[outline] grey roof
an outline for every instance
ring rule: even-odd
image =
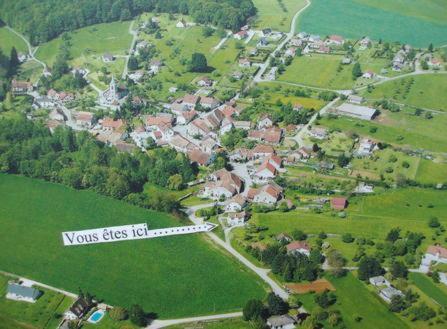
[[[403,296],[403,293],[399,290],[396,289],[392,287],[388,287],[381,290],[381,294],[391,299],[393,296],[398,295]]]
[[[362,118],[367,118],[369,119],[373,117],[376,112],[376,109],[370,108],[365,106],[361,106],[347,103],[344,103],[338,107],[337,110],[340,113],[355,117]]]
[[[27,298],[37,299],[40,295],[40,291],[34,288],[30,287],[23,286],[16,283],[10,283],[8,284],[7,293],[13,294]]]
[[[273,316],[267,319],[267,324],[274,327],[278,327],[291,324],[295,324],[296,322],[296,320],[290,316],[288,315],[282,315],[278,316]]]

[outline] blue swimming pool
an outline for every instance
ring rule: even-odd
[[[105,313],[103,310],[97,310],[91,315],[87,321],[91,323],[98,323],[103,317]]]

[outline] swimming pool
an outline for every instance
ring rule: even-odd
[[[105,313],[103,310],[97,310],[91,315],[87,321],[91,323],[98,323],[103,317]]]

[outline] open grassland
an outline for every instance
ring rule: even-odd
[[[400,227],[404,230],[420,232],[429,237],[433,232],[426,223],[431,216],[436,216],[443,224],[447,224],[447,204],[445,200],[447,192],[412,188],[387,191],[368,196],[350,198],[350,204],[346,211],[347,219],[341,219],[330,213],[324,213],[320,214],[298,210],[285,213],[278,212],[264,213],[254,213],[251,221],[256,224],[270,228],[268,233],[275,235],[282,232],[291,232],[295,229],[300,229],[307,233],[319,234],[322,230],[327,233],[342,234],[349,232],[355,236],[369,238],[383,238],[392,227]],[[425,240],[424,244],[431,242]]]
[[[202,236],[194,235],[76,247],[63,247],[60,233],[66,231],[147,222],[150,228],[169,227],[181,225],[179,221],[165,214],[139,208],[86,191],[74,191],[63,186],[17,176],[1,175],[0,180],[0,250],[0,263],[3,270],[19,274],[57,287],[76,292],[79,287],[92,293],[109,304],[127,306],[138,302],[148,311],[156,312],[162,318],[225,312],[239,310],[249,298],[263,298],[264,288],[254,274],[247,272],[238,263],[206,241]]]
[[[447,115],[443,114],[433,114],[433,119],[426,119],[424,115],[419,116],[413,115],[414,111],[404,111],[393,113],[384,111],[376,120],[372,121],[359,120],[346,117],[341,117],[334,119],[325,117],[319,121],[321,125],[325,126],[331,129],[336,129],[348,133],[355,133],[361,136],[368,137],[374,140],[381,141],[397,146],[414,149],[420,149],[438,152],[447,152],[447,145],[445,141],[447,138],[447,130],[443,128],[447,125]]]
[[[257,18],[254,24],[255,27],[259,29],[268,28],[275,30],[289,33],[292,19],[296,12],[306,5],[306,0],[252,0],[257,10]]]
[[[0,27],[0,49],[3,53],[5,55],[9,56],[10,52],[13,47],[15,47],[18,52],[28,53],[28,49],[25,43],[22,39],[12,32],[6,28],[4,27]]]
[[[349,38],[360,38],[366,35],[376,40],[397,41],[410,44],[417,47],[427,47],[431,41],[436,45],[442,45],[447,43],[447,5],[446,1],[432,0],[421,1],[415,0],[395,0],[385,1],[375,0],[371,2],[367,0],[312,0],[312,4],[300,17],[298,21],[298,30],[322,35],[339,34]]]
[[[380,99],[384,98],[388,99],[411,106],[447,112],[447,74],[427,74],[399,79],[383,83],[384,84],[377,85],[371,93],[365,92],[363,93],[366,98],[371,99]],[[409,91],[407,88],[410,86]]]
[[[63,295],[43,288],[37,287],[43,293],[36,303],[31,303],[9,300],[5,298],[8,280],[12,278],[0,275],[0,328],[8,329],[27,328],[31,329],[56,328],[60,321],[60,319],[55,318],[53,315],[57,313],[62,314],[73,303],[72,299]]]
[[[313,55],[309,56],[295,57],[290,66],[286,67],[286,71],[278,77],[278,80],[288,82],[301,84],[316,87],[334,89],[349,89],[353,87],[354,83],[352,76],[352,65],[343,65],[340,72],[336,71],[342,59],[342,56],[336,55]]]
[[[447,288],[441,283],[435,284],[432,279],[423,274],[419,273],[410,273],[409,276],[410,280],[425,294],[439,305],[445,307],[447,306]]]
[[[129,48],[132,37],[128,31],[130,22],[113,22],[109,23],[99,24],[79,29],[69,33],[71,37],[71,45],[70,54],[73,60],[81,58],[84,62],[88,62],[93,58],[100,57],[105,53],[109,53],[115,55],[124,55]],[[62,43],[62,38],[59,37],[41,45],[36,53],[36,57],[49,65],[53,64],[57,56],[59,47]]]
[[[342,317],[347,328],[371,329],[384,328],[406,328],[410,327],[394,313],[389,311],[385,303],[381,301],[378,297],[368,290],[363,282],[359,281],[353,274],[348,273],[346,277],[338,278],[329,277],[330,281],[336,290],[337,302],[331,309],[340,311]],[[311,311],[317,308],[313,294],[308,294],[304,295],[300,295],[298,299],[303,302],[305,308]],[[362,317],[361,321],[354,320],[358,316]]]

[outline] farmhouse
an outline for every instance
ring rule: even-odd
[[[283,193],[283,189],[277,184],[273,182],[269,182],[268,184],[263,186],[259,188],[252,188],[248,191],[247,198],[253,202],[262,204],[273,205],[281,199]]]
[[[385,288],[380,291],[379,296],[383,299],[388,303],[390,303],[392,299],[392,297],[397,296],[404,296],[404,295],[400,290],[393,288],[395,287],[388,286],[390,287]]]
[[[347,206],[348,202],[346,198],[340,197],[336,197],[331,199],[331,208],[335,210],[344,210]]]
[[[269,146],[270,145],[258,144],[252,150],[252,156],[255,158],[263,158],[271,155],[276,153],[273,147]]]
[[[31,303],[34,303],[40,297],[41,293],[40,291],[34,288],[22,285],[18,283],[13,282],[9,282],[7,288],[6,298],[9,299],[19,301],[23,301]]]
[[[77,114],[73,115],[75,116],[76,124],[77,125],[84,128],[91,128],[93,121],[93,113],[89,112],[80,111],[75,113]]]
[[[310,247],[308,243],[304,241],[293,241],[286,246],[287,253],[292,255],[303,254],[307,256],[309,256],[310,252]]]
[[[260,119],[257,125],[258,129],[262,129],[271,127],[273,124],[273,122],[269,115],[263,115]]]
[[[442,263],[447,263],[447,248],[442,247],[437,245],[432,245],[427,248],[427,249],[425,257],[429,259],[431,261]]]
[[[267,319],[267,326],[272,329],[291,329],[295,328],[296,321],[292,316],[285,314],[287,315],[284,315],[272,316]]]
[[[344,44],[344,38],[338,35],[330,35],[326,41],[326,44],[331,45],[333,45],[340,46]]]
[[[242,30],[236,33],[234,33],[234,38],[238,40],[240,40],[244,39],[248,37],[248,32],[244,30]]]
[[[28,93],[33,91],[33,86],[31,82],[24,81],[20,81],[13,79],[11,83],[11,92],[15,95],[19,95]]]
[[[266,160],[261,165],[257,170],[253,177],[257,182],[262,182],[270,180],[276,177],[277,173],[277,171],[275,167]]]
[[[376,145],[372,140],[365,138],[363,138],[360,142],[359,144],[359,148],[355,151],[355,155],[361,157],[363,157],[371,155]]]
[[[339,114],[364,120],[372,120],[377,112],[376,109],[371,108],[364,106],[357,105],[346,103],[344,103],[338,107],[337,111]]]
[[[103,62],[107,63],[112,62],[116,59],[115,58],[112,54],[107,53],[103,55],[102,58]]]
[[[249,214],[245,211],[240,211],[242,212],[234,212],[228,213],[227,220],[228,225],[231,226],[238,226],[243,225],[248,218],[249,218]]]
[[[197,147],[190,141],[181,135],[179,134],[174,134],[174,135],[169,141],[169,145],[179,152],[185,153],[193,149]]]
[[[243,182],[241,178],[235,174],[230,172],[225,169],[220,169],[209,176],[210,181],[205,184],[204,188],[201,193],[202,196],[217,200],[222,198],[227,199],[241,192],[243,186]]]
[[[371,79],[375,77],[375,73],[374,72],[369,70],[369,71],[364,72],[362,76],[363,78],[367,79]]]

